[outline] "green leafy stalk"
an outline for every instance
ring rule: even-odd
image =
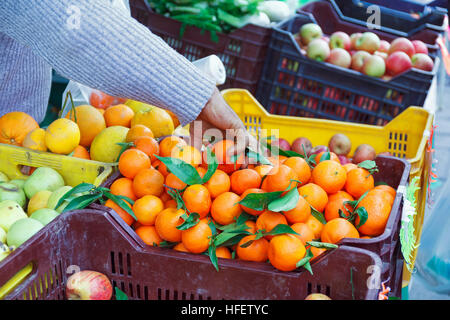
[[[310,264],[310,260],[315,256],[312,253],[311,248],[308,248],[306,252],[305,257],[298,261],[296,265],[297,268],[302,267],[306,269],[311,275],[313,274],[312,269]]]

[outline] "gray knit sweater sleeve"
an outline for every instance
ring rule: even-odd
[[[119,9],[113,8],[108,0],[0,0],[0,48],[7,48],[9,53],[7,58],[3,56],[0,60],[0,88],[14,87],[5,83],[19,79],[1,73],[14,63],[21,63],[25,61],[13,61],[24,57],[23,51],[29,50],[28,59],[32,58],[36,70],[25,70],[35,77],[48,77],[47,64],[63,76],[104,92],[108,94],[141,101],[171,110],[177,115],[183,125],[195,119],[211,95],[215,85],[213,80],[205,77],[189,61],[172,49],[160,38],[153,34],[145,27]],[[20,107],[21,99],[32,99],[30,88],[19,88],[8,105]],[[30,74],[23,74],[22,82],[30,77]],[[73,15],[79,13],[79,19],[74,19]],[[40,79],[31,79],[38,83]],[[14,46],[13,41],[19,43]]]

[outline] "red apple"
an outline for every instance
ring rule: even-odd
[[[326,61],[330,63],[344,68],[349,68],[351,64],[352,60],[350,53],[344,49],[340,48],[335,48],[331,50],[329,58]]]
[[[307,23],[301,27],[300,32],[301,39],[303,44],[307,45],[313,40],[322,38],[323,34],[322,30],[320,26],[314,23]]]
[[[283,150],[291,150],[291,146],[288,141],[282,138],[280,138],[275,140],[271,143],[271,144],[276,146]]]
[[[327,36],[322,36],[322,38],[321,39],[325,41],[329,44],[330,42],[330,38]]]
[[[379,56],[375,55],[370,56],[372,57],[367,58],[364,62],[364,64],[362,70],[363,73],[369,76],[376,77],[381,77],[385,74],[386,68],[385,62],[384,59]]]
[[[388,54],[384,52],[378,51],[377,51],[373,54],[379,56],[386,62],[387,58],[388,58]]]
[[[293,141],[291,146],[291,150],[303,155],[307,156],[310,152],[312,148],[312,144],[310,140],[308,138],[304,137],[299,137]],[[306,155],[305,154],[306,151]]]
[[[421,53],[428,54],[428,48],[425,43],[420,40],[413,40],[412,43],[415,49],[415,53]]]
[[[371,145],[365,144],[360,144],[355,151],[352,161],[354,162],[352,163],[358,164],[366,160],[375,160],[376,156],[376,154],[375,150]]]
[[[320,146],[317,146],[311,149],[311,152],[310,150],[309,155],[320,154],[318,153],[329,151],[328,147],[323,145],[318,145]]]
[[[375,33],[371,32],[364,32],[361,37],[356,40],[355,46],[356,50],[363,50],[368,52],[372,54],[379,49],[380,45],[380,40],[378,36]]]
[[[352,160],[348,158],[347,157],[342,155],[338,155],[338,157],[340,161],[341,165],[346,165],[344,164],[351,163],[352,161]]]
[[[361,72],[364,64],[364,62],[367,58],[371,57],[370,53],[369,53],[365,51],[357,51],[352,57],[351,69]]]
[[[103,274],[99,272],[87,270],[77,272],[70,276],[67,281],[66,290],[66,295],[69,300],[110,300],[112,296],[113,289],[110,280]]]
[[[434,67],[434,63],[432,59],[426,54],[422,53],[418,53],[413,56],[411,60],[412,64],[412,67],[415,68],[426,71],[432,71]]]
[[[349,138],[344,134],[339,133],[334,135],[333,135],[329,141],[328,148],[329,146],[329,150],[339,156],[345,156],[349,154],[351,150],[351,142]]]
[[[337,31],[332,34],[330,38],[330,48],[332,49],[337,48],[341,48],[347,50],[347,51],[351,49],[351,41],[350,36],[346,33],[341,31]]]
[[[412,63],[410,58],[409,57],[405,52],[401,51],[397,51],[389,55],[389,56],[386,62],[387,71],[389,75],[395,76],[400,74],[408,70],[412,67]]]
[[[351,50],[353,50],[357,51],[356,48],[356,42],[362,35],[362,33],[355,33],[350,36],[351,42]]]
[[[389,51],[389,55],[393,54],[395,52],[401,51],[405,53],[410,57],[412,57],[415,53],[415,49],[413,44],[409,39],[402,37],[394,40],[391,44]]]
[[[381,40],[380,42],[380,46],[378,50],[380,52],[388,53],[389,51],[390,46],[391,46],[389,42],[385,40]]]
[[[326,61],[330,55],[330,49],[328,44],[325,40],[321,39],[313,39],[309,44],[307,50],[307,56],[312,59],[314,60],[321,61]]]

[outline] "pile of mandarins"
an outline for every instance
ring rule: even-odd
[[[137,136],[132,140],[133,146],[122,153],[119,160],[119,171],[123,175],[110,186],[112,194],[128,197],[134,217],[109,199],[105,205],[115,210],[120,217],[135,230],[136,234],[148,245],[172,248],[176,250],[193,254],[208,254],[212,261],[222,258],[261,262],[268,262],[278,270],[291,271],[316,258],[344,238],[356,238],[367,239],[381,235],[384,231],[396,194],[395,188],[385,185],[375,186],[373,175],[377,170],[374,161],[341,165],[337,156],[329,152],[323,152],[314,159],[300,157],[266,156],[264,164],[248,165],[245,169],[241,165],[244,155],[232,159],[227,152],[234,144],[229,139],[217,142],[209,149],[200,151],[176,136],[165,137],[159,141],[150,136]],[[190,177],[185,174],[191,171],[195,172]]]

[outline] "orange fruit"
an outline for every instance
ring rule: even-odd
[[[376,195],[381,197],[392,206],[394,202],[395,199],[389,191],[381,189],[373,188],[375,189],[371,189],[367,194],[367,196],[370,195]]]
[[[256,223],[256,222],[251,220],[247,220],[245,223],[247,227],[246,230],[248,232],[252,234],[255,234],[257,230]]]
[[[182,196],[183,202],[184,200],[185,205],[189,212],[195,212],[199,214],[201,219],[207,216],[210,210],[212,201],[211,202],[211,197],[209,192],[207,188],[202,185],[197,184],[195,185],[191,185],[187,187]]]
[[[366,169],[358,168],[351,170],[347,173],[347,179],[344,187],[346,191],[350,194],[356,199],[358,199],[367,191],[374,188],[374,180],[372,175]]]
[[[352,163],[348,163],[344,165],[343,166],[347,173],[351,170],[354,169],[358,168],[358,166],[356,164]]]
[[[143,152],[139,150],[135,149],[129,149],[124,151],[121,155],[119,159],[118,168],[121,174],[126,177],[132,179],[141,171],[145,169],[149,169],[151,167],[151,163],[149,157]]]
[[[131,226],[135,220],[134,218],[123,209],[110,199],[109,199],[105,202],[104,206],[108,207],[114,210],[125,222],[126,223]],[[131,209],[131,204],[130,207]]]
[[[284,271],[292,271],[296,269],[296,264],[304,257],[306,253],[306,249],[301,240],[297,237],[293,235],[289,234],[283,234],[275,236],[270,240],[268,252],[268,258],[273,267],[279,270]]]
[[[232,192],[225,192],[220,195],[212,201],[211,210],[211,215],[214,220],[220,224],[225,225],[235,222],[235,220],[241,213],[241,208],[239,204],[240,199],[239,195]]]
[[[229,249],[225,247],[220,247],[216,248],[216,257],[218,258],[231,259],[231,253]]]
[[[328,221],[323,228],[321,235],[321,241],[323,242],[337,244],[342,238],[359,238],[359,232],[352,223],[345,219],[341,218],[338,218]]]
[[[157,232],[154,226],[141,226],[135,230],[136,234],[148,245],[153,246],[159,246],[160,242],[162,241]]]
[[[181,243],[179,243],[173,247],[173,251],[174,250],[181,252],[185,252],[189,253],[189,251],[184,247],[183,243],[179,242]]]
[[[183,161],[195,167],[199,166],[201,162],[201,155],[200,151],[195,148],[195,147],[187,145],[181,146],[178,145],[173,148],[171,153],[171,157],[182,160]]]
[[[209,246],[210,238],[212,236],[212,232],[208,223],[208,219],[204,218],[199,221],[196,225],[188,229],[181,232],[181,240],[183,244],[189,252],[198,254],[203,252],[207,250]]]
[[[90,160],[90,155],[86,148],[80,145],[78,145],[74,150],[72,156],[78,158],[89,160]]]
[[[255,216],[261,215],[260,214],[265,211],[263,210],[257,210],[246,207],[241,204],[240,205],[241,209],[247,213],[248,213]],[[248,194],[255,193],[262,193],[266,192],[261,189],[255,188],[250,188],[252,189],[248,189],[243,193],[242,194],[240,198],[240,201],[244,199]]]
[[[311,246],[310,249],[311,247],[311,252],[313,255],[313,256],[310,261],[312,261],[316,259],[316,258],[328,250],[324,248],[318,248]]]
[[[169,201],[164,202],[164,209],[169,208],[177,208],[177,204],[176,200],[172,199],[171,200],[167,200]]]
[[[188,185],[185,183],[172,173],[169,173],[165,178],[165,185],[166,191],[168,191],[172,189],[176,189],[176,190],[180,191],[186,187]]]
[[[134,143],[137,149],[140,150],[149,156],[151,162],[152,162],[158,159],[155,157],[159,155],[159,145],[157,141],[153,138],[149,137],[139,137],[134,140]]]
[[[223,140],[218,142],[213,145],[212,150],[214,152],[219,164],[218,169],[223,171],[229,174],[239,169],[240,169],[244,159],[244,155],[242,154],[237,157],[236,161],[232,161],[231,157],[227,155],[228,150],[234,146],[234,142],[230,140]]]
[[[328,200],[329,202],[334,200],[337,199],[343,198],[349,201],[354,201],[354,199],[350,194],[345,191],[340,190],[340,191],[336,192],[338,193],[330,194],[328,196]]]
[[[273,228],[280,224],[284,224],[286,225],[288,224],[286,218],[280,213],[267,210],[258,216],[256,223],[257,230],[260,230],[264,232],[268,232],[272,231]],[[272,239],[273,236],[269,235],[265,236],[268,240]]]
[[[273,168],[268,174],[264,181],[266,184],[266,189],[262,188],[262,189],[268,191],[266,192],[284,191],[288,189],[290,190],[296,186],[297,182],[292,180],[298,180],[297,173],[296,175],[295,171],[286,165],[282,164]]]
[[[219,195],[230,190],[231,184],[231,180],[229,176],[224,171],[220,170],[217,169],[215,172],[208,181],[204,184],[207,188],[210,193],[211,197],[214,198],[218,197]],[[201,170],[201,167],[196,168]]]
[[[179,147],[187,145],[186,141],[181,138],[177,136],[168,136],[170,137],[166,137],[160,141],[160,156],[165,157],[171,157],[172,155],[172,150],[177,146]]]
[[[108,107],[114,102],[115,98],[105,93],[98,90],[93,90],[90,95],[89,99],[89,103],[96,108],[106,109]]]
[[[344,187],[347,177],[346,170],[338,163],[334,161],[330,160],[326,160],[317,164],[313,170],[312,175],[314,183],[318,185],[323,189],[329,194],[336,193]]]
[[[305,185],[298,188],[299,193],[312,207],[322,213],[328,201],[328,196],[326,192],[323,188],[316,184],[312,183],[309,183]]]
[[[308,227],[313,231],[315,239],[320,239],[323,229],[324,225],[312,215],[311,215],[306,222],[305,222]]]
[[[309,228],[307,224],[303,223],[295,223],[291,225],[292,229],[300,235],[294,235],[297,237],[302,241],[303,245],[307,246],[306,245],[306,242],[311,241],[313,241],[315,238],[314,232]]]
[[[324,216],[327,222],[328,221],[341,217],[339,211],[340,210],[347,216],[349,215],[348,211],[353,212],[353,208],[349,204],[345,204],[346,201],[351,201],[343,197],[340,198],[337,198],[328,202],[325,208],[324,215]]]
[[[102,130],[106,128],[106,123],[103,115],[97,109],[90,105],[82,105],[75,107],[75,113],[71,109],[65,117],[75,122],[75,114],[76,112],[76,123],[80,131],[80,140],[79,144],[85,147],[89,147],[94,139]]]
[[[373,188],[376,189],[377,189],[386,191],[390,193],[395,200],[396,194],[396,190],[393,188],[387,185],[379,185]]]
[[[307,220],[311,214],[311,208],[309,204],[304,198],[300,196],[298,201],[296,207],[288,211],[285,211],[284,214],[289,224],[299,223],[304,222],[308,221]]]
[[[242,238],[239,242],[236,248],[236,255],[239,259],[247,261],[263,262],[267,261],[268,257],[268,253],[269,243],[265,238],[261,238],[253,242],[249,245],[243,248],[242,245],[256,238],[256,235],[249,235]]]
[[[248,189],[259,188],[261,183],[261,178],[259,174],[255,170],[251,169],[243,169],[235,171],[231,175],[231,190],[237,194],[240,195]]]
[[[138,198],[136,196],[134,193],[132,185],[133,185],[133,181],[128,178],[124,177],[116,180],[111,184],[110,189],[111,193],[115,195],[119,195],[127,197],[134,201]]]
[[[307,163],[303,158],[297,157],[291,157],[286,159],[283,163],[285,165],[293,169],[294,171],[297,175],[298,179],[301,183],[299,183],[299,186],[304,185],[308,183],[311,177],[311,169]]]
[[[159,196],[163,193],[164,189],[164,177],[158,170],[151,168],[141,170],[134,178],[133,181],[133,190],[136,196],[140,198],[146,195],[152,195]]]
[[[169,173],[170,173],[167,168],[167,166],[158,159],[152,162],[152,167],[159,171],[165,178]]]
[[[126,138],[126,142],[133,142],[138,138],[143,137],[147,137],[154,138],[153,131],[152,133],[151,129],[146,126],[141,124],[137,124],[137,125],[132,126],[128,132]]]
[[[131,120],[133,119],[135,113],[131,108],[126,105],[122,104],[111,106],[106,109],[104,113],[105,122],[107,127],[114,126],[122,126],[130,128],[131,124]]]
[[[167,109],[164,109],[170,116],[171,117],[173,122],[174,128],[177,128],[180,124],[180,122],[178,118],[174,113]]]
[[[182,209],[170,208],[166,208],[159,213],[156,217],[155,223],[155,227],[157,232],[161,238],[167,241],[174,242],[181,242],[181,230],[176,228],[184,222],[182,215],[186,212]]]
[[[164,191],[159,197],[164,204],[167,201],[172,200],[172,198],[168,193]]]
[[[390,203],[388,203],[384,197],[377,195],[371,194],[373,195],[366,195],[360,202],[356,208],[364,207],[368,214],[367,220],[363,225],[358,228],[358,230],[361,234],[373,237],[381,235],[384,231],[388,220],[390,215],[391,207]],[[355,220],[355,225],[358,226],[360,222],[359,216],[357,216]]]
[[[147,195],[137,200],[136,200],[133,206],[133,210],[139,222],[143,225],[154,225],[157,215],[164,209],[164,205],[160,198],[153,195]]]
[[[338,162],[340,165],[340,161],[338,157],[335,153],[331,152],[330,153],[330,160],[333,161]],[[316,164],[319,164],[320,162],[321,157],[327,152],[323,151],[321,152],[316,156],[315,160]]]
[[[273,166],[269,165],[258,165],[260,166],[255,166],[254,170],[259,174],[262,179],[265,175],[266,175],[272,170]]]
[[[197,169],[196,170],[201,178],[203,179],[204,175],[207,173],[207,169],[199,166],[195,168]]]

